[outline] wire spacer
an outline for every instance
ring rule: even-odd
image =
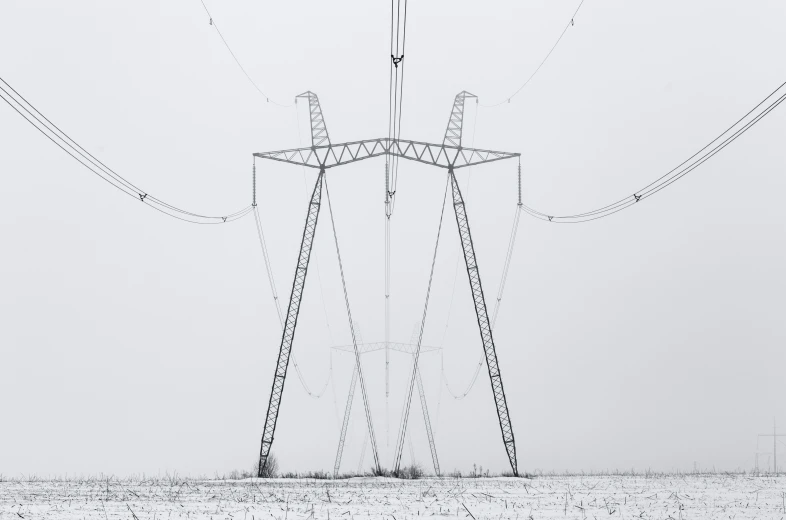
[[[402,62],[404,58],[404,57],[403,53],[401,56],[397,58],[393,55],[391,55],[391,58],[393,63],[396,68],[398,67],[398,64]]]
[[[554,217],[552,216],[548,216],[548,220],[551,222]]]
[[[146,192],[145,194],[139,194],[139,197],[141,201],[144,201],[147,196]]]
[[[642,196],[640,195],[634,194],[634,197],[637,203],[641,198]]]
[[[223,221],[224,222],[228,221],[227,220],[227,217],[222,217]]]

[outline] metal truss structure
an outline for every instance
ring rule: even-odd
[[[324,171],[320,171],[311,196],[293,283],[280,346],[268,407],[262,439],[258,471],[258,476],[263,476],[265,468],[274,438],[276,424],[284,388],[285,381],[301,303],[321,202],[321,197]]]
[[[443,142],[443,145],[450,145],[456,147],[461,147],[461,143],[463,131],[463,118],[466,98],[475,98],[477,102],[477,96],[464,91],[456,95]]]
[[[273,442],[282,395],[303,292],[321,203],[321,195],[325,169],[321,167],[310,202],[288,308],[266,416],[262,439],[258,469],[258,478],[263,476]],[[330,144],[329,138],[317,96],[309,91],[296,97],[308,98],[312,128],[312,144],[315,146],[326,141]],[[374,458],[378,470],[380,469],[367,395],[364,388],[363,393],[365,410],[374,453]],[[363,387],[364,385],[359,355],[356,345],[356,339],[353,332],[354,347],[357,363],[356,368]],[[350,315],[350,329],[352,324]]]
[[[381,138],[326,145],[313,145],[312,147],[253,154],[259,158],[280,161],[317,169],[326,169],[366,159],[388,155],[419,162],[438,167],[456,169],[520,156],[519,154],[472,148],[383,137]]]
[[[296,97],[296,103],[298,98],[307,98],[309,106],[312,146],[320,146],[327,141],[327,146],[331,145],[318,97],[312,91],[308,91]]]
[[[491,327],[488,314],[478,266],[476,258],[464,201],[452,168],[450,174],[452,189],[454,210],[461,240],[464,257],[481,337],[503,440],[514,475],[518,476],[515,442],[502,381]]]
[[[463,120],[465,99],[476,97],[464,90],[455,97],[443,144],[438,144],[392,138],[379,138],[334,144],[330,141],[318,97],[309,91],[297,97],[308,99],[311,118],[311,131],[312,143],[310,147],[269,152],[253,153],[255,157],[318,169],[319,174],[311,200],[293,287],[263,434],[259,468],[260,477],[265,466],[272,442],[290,353],[317,219],[323,177],[327,169],[375,157],[392,156],[447,169],[452,187],[453,204],[482,342],[504,445],[514,475],[518,475],[515,443],[479,271],[464,201],[455,176],[456,169],[517,157],[521,154],[462,147]],[[439,475],[439,468],[419,371],[414,366],[435,469]],[[373,349],[354,343],[352,347],[357,358],[342,430],[346,430],[354,387],[358,378],[363,379],[359,355],[362,348]],[[364,399],[370,436],[374,437],[368,404]],[[344,441],[342,432],[335,469],[337,474]],[[379,349],[395,349],[393,343],[386,341]],[[428,347],[420,346],[420,352],[425,352]],[[375,446],[375,461],[378,461]]]

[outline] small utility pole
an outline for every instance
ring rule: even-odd
[[[777,458],[777,437],[786,437],[786,434],[777,434],[776,427],[775,419],[773,419],[773,434],[759,434],[759,437],[766,436],[773,436],[773,473],[776,474],[778,473]]]

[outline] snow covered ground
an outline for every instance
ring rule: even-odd
[[[138,480],[0,481],[0,519],[29,519],[48,518],[67,519],[234,519],[253,520],[274,518],[278,520],[315,519],[387,519],[404,520],[427,516],[483,519],[598,518],[695,519],[723,518],[742,519],[786,518],[786,477],[738,475],[657,475],[653,476],[546,476],[533,479],[491,478],[450,478],[403,481],[392,479],[360,478],[335,481],[296,479],[221,481],[172,479]]]

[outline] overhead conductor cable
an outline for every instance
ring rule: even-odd
[[[604,218],[635,205],[641,201],[654,195],[682,178],[718,153],[759,122],[783,102],[786,98],[786,81],[773,91],[754,107],[701,149],[659,178],[634,193],[605,206],[591,211],[571,215],[557,216],[534,209],[524,204],[521,208],[531,216],[551,223],[570,224],[586,222]]]
[[[217,24],[212,16],[203,0],[200,1],[209,18],[209,24],[214,28],[237,65],[248,80],[258,92],[260,94],[269,102],[280,107],[292,107],[294,104],[283,104],[270,99],[270,97],[264,92],[250,76],[238,59],[221,32]]]
[[[491,108],[510,103],[512,99],[522,91],[531,81],[540,70],[552,54],[563,38],[568,30],[575,25],[575,19],[585,0],[581,0],[578,6],[574,12],[570,20],[566,25],[561,33],[553,45],[538,66],[520,87],[510,95],[498,102],[490,104],[480,104],[480,106],[487,108]]]
[[[52,142],[87,169],[125,194],[164,214],[182,221],[198,224],[221,224],[233,221],[243,217],[252,211],[253,207],[249,205],[237,211],[221,216],[209,216],[187,211],[165,202],[155,197],[135,185],[104,164],[53,123],[4,80],[0,77],[0,97],[12,108],[29,123]]]

